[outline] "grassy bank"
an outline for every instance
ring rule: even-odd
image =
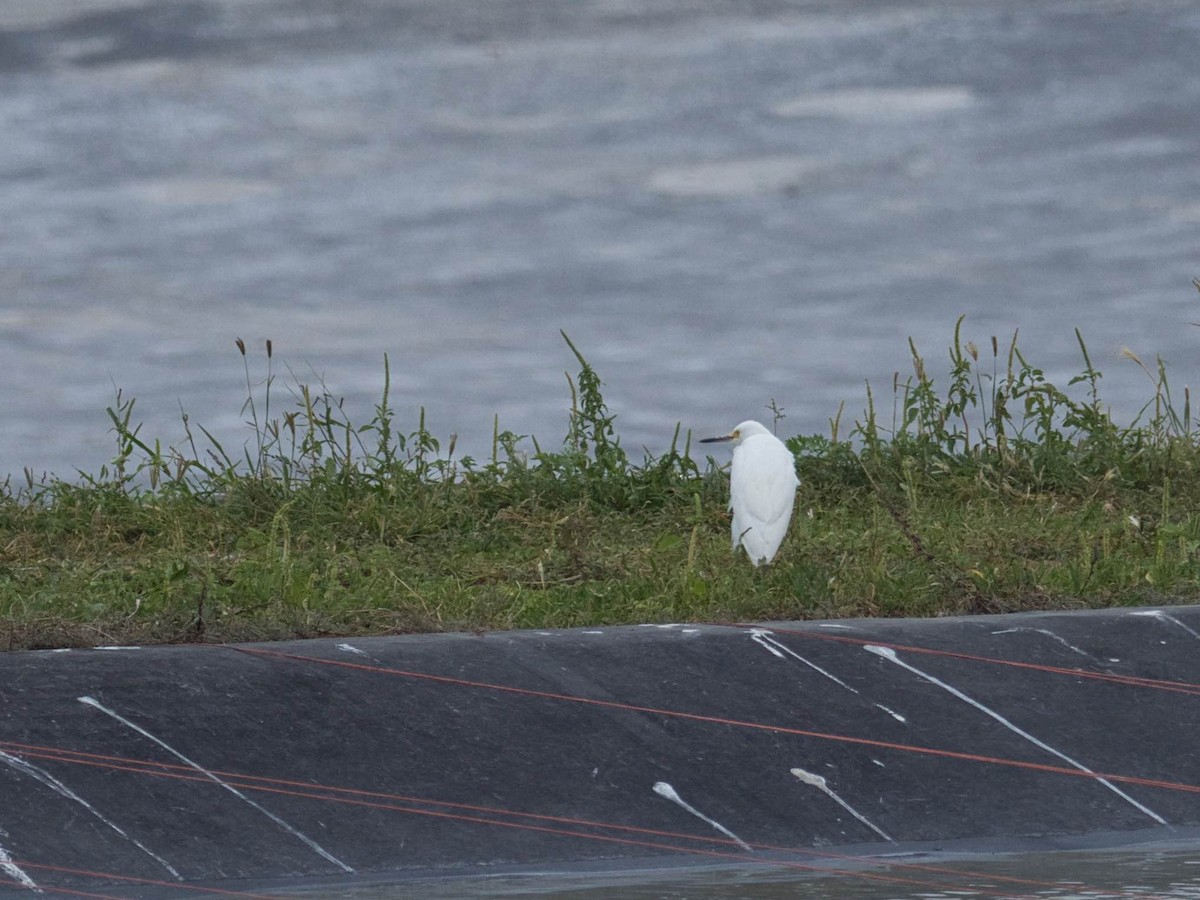
[[[1187,394],[1173,398],[1163,365],[1147,367],[1148,404],[1136,422],[1122,427],[1110,419],[1100,397],[1100,379],[1080,338],[1081,372],[1066,388],[1053,385],[1012,343],[962,344],[956,328],[946,377],[912,348],[913,373],[871,396],[857,421],[835,415],[826,434],[790,437],[802,481],[791,531],[775,564],[761,571],[729,553],[726,454],[700,460],[685,434],[661,457],[631,460],[621,445],[597,375],[578,352],[566,438],[553,446],[495,428],[488,459],[456,457],[453,438],[441,443],[420,422],[401,424],[391,408],[386,362],[381,399],[369,422],[350,423],[337,399],[321,386],[278,385],[271,358],[246,359],[248,442],[234,451],[185,418],[186,440],[172,449],[145,437],[134,424],[134,404],[119,397],[110,411],[119,449],[112,464],[80,479],[9,482],[0,493],[0,649],[164,641],[233,640],[408,631],[568,626],[655,621],[930,615],[1191,600],[1200,592],[1200,452]]]

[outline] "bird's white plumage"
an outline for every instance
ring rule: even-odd
[[[755,421],[745,421],[738,425],[725,439],[734,443],[730,482],[730,509],[733,513],[731,529],[733,548],[743,547],[752,563],[757,566],[774,558],[785,536],[790,523],[798,481],[792,452],[763,425]]]

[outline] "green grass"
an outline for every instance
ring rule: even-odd
[[[912,348],[913,375],[895,381],[887,403],[871,393],[862,417],[849,424],[838,411],[825,434],[789,438],[802,481],[790,534],[773,566],[757,570],[729,551],[726,457],[697,460],[685,434],[663,456],[631,461],[622,447],[599,378],[577,349],[566,438],[556,447],[494,428],[489,458],[455,457],[454,437],[440,443],[419,421],[403,426],[389,404],[390,371],[385,360],[381,398],[369,422],[354,425],[326,386],[289,385],[283,407],[269,343],[263,377],[253,374],[245,351],[247,443],[233,452],[184,416],[185,440],[174,448],[144,437],[133,423],[134,403],[119,396],[109,412],[118,446],[113,463],[74,481],[27,479],[0,489],[0,649],[145,642],[235,640],[459,629],[539,628],[655,621],[722,621],[845,616],[915,616],[1188,601],[1200,594],[1200,450],[1187,396],[1173,397],[1163,363],[1147,368],[1149,399],[1136,423],[1120,427],[1105,413],[1100,381],[1080,337],[1081,374],[1064,388],[1052,385],[1012,342],[981,349],[961,342],[956,326],[946,376],[934,380],[930,365]]]

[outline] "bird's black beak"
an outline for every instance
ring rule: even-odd
[[[698,443],[703,443],[724,442],[733,440],[734,436],[731,434],[722,436],[700,439]]]

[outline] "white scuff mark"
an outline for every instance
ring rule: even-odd
[[[858,695],[859,691],[816,664],[808,660],[774,638],[770,630],[755,628],[750,631],[752,639],[781,659],[786,654],[806,665],[823,676],[833,681],[845,689]]]
[[[750,633],[753,641],[763,647],[776,657],[782,659],[786,658],[784,654],[765,639],[764,635],[770,634],[770,632],[766,632],[760,629],[752,629]]]
[[[1038,747],[1062,760],[1074,768],[1088,775],[1143,813],[1160,824],[1167,825],[1166,820],[1127,794],[1107,779],[1099,776],[1087,767],[1043,742],[1009,721],[999,714],[953,687],[901,660],[891,648],[872,645],[868,645],[863,648],[868,652],[882,657],[898,665],[913,674],[942,689],[987,715],[1014,733]]]
[[[819,628],[847,630],[854,630],[853,627],[841,624],[827,623],[820,623],[816,626]]]
[[[21,886],[35,893],[42,894],[42,890],[12,859],[11,855],[4,847],[0,845],[0,869]]]
[[[70,653],[72,648],[54,648],[45,652],[54,653]]]
[[[1030,627],[1016,627],[998,631],[992,632],[993,635],[999,635],[1010,634],[1020,632],[1028,632],[1046,635],[1071,651],[1090,659],[1094,658],[1091,654],[1073,645],[1060,636],[1050,630]]]
[[[369,654],[354,646],[348,643],[341,643],[336,645],[337,649],[343,652],[363,656],[369,658]]]
[[[876,765],[883,768],[886,768],[885,764],[880,761],[876,759],[875,759],[870,760]]]
[[[659,781],[652,786],[655,793],[675,803],[691,814],[707,823],[716,830],[731,839],[743,850],[747,852],[753,852],[751,847],[743,841],[739,837],[719,823],[700,812],[682,799],[672,786],[668,783]]]
[[[641,623],[638,627],[648,628],[669,629],[679,628],[682,627],[680,623]]]
[[[605,632],[598,630],[586,630],[581,632],[582,634],[591,635],[603,635]]]
[[[1160,610],[1140,610],[1127,614],[1132,616],[1149,617],[1175,625],[1183,629],[1193,637],[1200,640],[1200,632],[1198,632],[1177,618],[1166,613]]]
[[[693,634],[700,633],[700,629],[694,628],[683,628],[682,631],[683,634]]]
[[[134,651],[144,649],[139,646],[131,646],[111,645],[109,646],[98,646],[93,648],[94,650],[103,651]]]
[[[181,875],[167,862],[102,814],[65,784],[47,771],[18,756],[0,750],[0,760],[23,774],[36,780],[65,798],[78,804],[120,836],[156,861],[177,880],[183,880]]]
[[[353,869],[335,857],[315,842],[279,817],[180,752],[149,732],[89,696],[77,697],[79,702],[92,707],[107,715],[151,741],[195,770],[211,781],[223,788],[264,815],[284,830],[298,839],[320,856],[348,873],[354,873]]]
[[[776,639],[770,630],[758,628],[753,628],[750,632],[752,639],[778,658],[784,658],[789,655],[856,695],[861,693],[857,690],[826,670],[800,655]],[[906,718],[902,715],[882,704],[874,703],[874,706],[892,717],[897,721],[903,724],[907,723]]]
[[[809,772],[797,767],[790,770],[791,774],[804,783],[817,788],[841,806],[857,820],[888,842],[894,842],[890,836],[858,812],[830,788],[824,777]]]

